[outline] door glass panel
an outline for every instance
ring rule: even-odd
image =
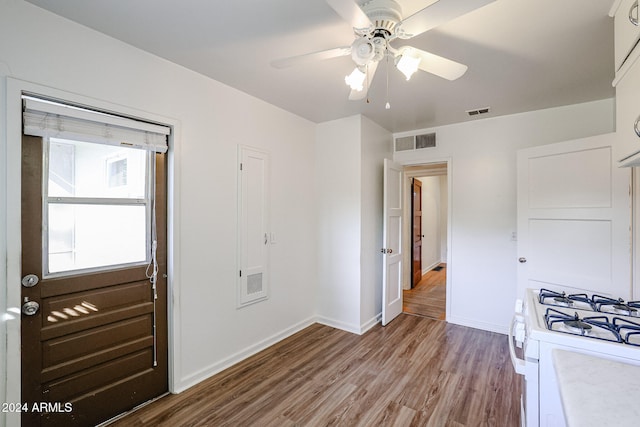
[[[45,172],[46,179],[44,217],[44,272],[51,274],[143,263],[149,260],[151,203],[149,183],[154,169],[149,167],[152,153],[133,148],[51,138],[47,147],[48,159]]]
[[[147,163],[147,152],[139,149],[51,138],[49,150],[49,160],[48,193],[49,197],[123,198],[131,198],[140,199],[145,198]]]
[[[146,217],[145,206],[91,205],[69,204],[49,204],[49,272],[51,273],[124,264],[146,262]]]

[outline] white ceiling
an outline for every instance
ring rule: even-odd
[[[349,90],[343,79],[353,68],[351,57],[341,57],[285,69],[275,69],[270,64],[271,60],[352,44],[354,31],[322,0],[120,0],[98,1],[76,0],[27,0],[36,5],[205,75],[315,122],[321,122],[361,113],[393,132],[397,132],[471,120],[464,111],[489,106],[492,111],[483,117],[516,113],[613,97],[613,20],[607,16],[613,0],[500,0],[397,45],[408,44],[468,65],[469,69],[463,77],[453,82],[422,72],[416,73],[408,83],[400,73],[392,67],[389,74],[389,100],[392,108],[386,111],[386,69],[382,61],[369,92],[369,101],[348,101]],[[434,0],[398,0],[406,17]]]

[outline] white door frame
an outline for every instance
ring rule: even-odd
[[[410,190],[411,178],[415,177],[426,176],[447,175],[447,259],[445,320],[448,322],[450,318],[452,302],[452,281],[454,264],[452,254],[453,207],[452,187],[453,179],[452,159],[448,157],[425,162],[405,162],[407,163],[396,162],[402,165],[404,169],[403,178],[403,195],[404,199],[403,214],[403,237],[405,244],[404,250],[403,289],[410,289],[410,268],[411,256],[410,237],[411,233],[410,224],[411,208],[409,196]]]
[[[0,327],[6,327],[6,348],[0,348],[0,354],[6,355],[6,383],[0,385],[6,387],[5,402],[20,402],[21,378],[21,339],[20,334],[21,276],[21,175],[22,92],[35,93],[84,105],[89,105],[109,111],[118,111],[125,114],[154,122],[164,123],[172,127],[173,131],[169,139],[167,188],[168,192],[167,220],[168,228],[168,364],[169,390],[173,392],[181,375],[179,371],[180,364],[178,359],[180,344],[178,305],[172,302],[178,299],[179,288],[174,278],[178,275],[179,255],[179,211],[175,208],[179,203],[179,196],[174,189],[178,187],[177,178],[179,174],[179,158],[175,135],[180,135],[179,122],[166,117],[59,90],[9,77],[7,77],[6,92],[6,165],[6,242],[0,242],[6,245],[7,260],[6,275],[7,314]],[[20,425],[20,413],[6,413],[6,425]]]

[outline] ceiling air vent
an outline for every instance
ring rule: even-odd
[[[428,134],[415,135],[400,137],[395,139],[395,152],[405,151],[409,151],[419,149],[436,147],[436,133],[426,133]]]

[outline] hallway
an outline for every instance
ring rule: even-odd
[[[403,291],[403,312],[409,314],[417,315],[440,320],[445,320],[446,308],[446,264],[442,263],[439,267],[443,267],[438,271],[434,269],[423,275],[421,281],[412,289]]]

